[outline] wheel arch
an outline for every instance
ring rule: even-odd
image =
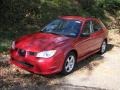
[[[66,57],[65,59],[67,58],[67,56],[71,54],[71,53],[75,54],[75,59],[76,57],[75,61],[75,65],[76,65],[77,61],[77,59],[78,55],[76,50],[75,49],[71,49],[73,50],[68,50],[70,51],[66,52]],[[64,63],[62,66],[61,73],[61,74],[66,75],[74,71],[74,68],[71,72],[67,73],[66,74],[64,67],[66,59],[65,61],[64,59]],[[75,66],[74,66],[74,67],[75,67]]]
[[[105,43],[108,43],[108,39],[107,38],[103,39],[107,42]]]
[[[78,55],[77,50],[73,49],[69,51],[68,54],[72,52],[73,53],[75,54],[76,58],[77,61]]]

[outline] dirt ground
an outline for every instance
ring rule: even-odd
[[[79,63],[76,68],[76,70],[72,73],[66,76],[63,76],[59,74],[55,75],[47,76],[43,76],[30,73],[19,68],[13,65],[10,65],[8,62],[9,58],[9,54],[8,56],[1,56],[0,59],[0,87],[1,89],[22,90],[28,90],[26,89],[33,90],[33,89],[40,90],[120,90],[120,34],[116,34],[118,33],[114,30],[111,30],[109,34],[109,41],[108,48],[106,53],[102,55],[97,54],[93,55]]]

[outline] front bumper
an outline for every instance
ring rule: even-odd
[[[29,56],[29,55],[25,57],[19,56],[17,52],[18,51],[13,50],[12,49],[10,53],[11,57],[10,61],[13,65],[14,64],[19,67],[30,72],[31,72],[44,75],[53,74],[61,71],[62,69],[62,68],[64,61],[64,55],[61,53],[58,54],[51,58],[46,58],[48,59],[42,58],[37,58],[34,56]]]

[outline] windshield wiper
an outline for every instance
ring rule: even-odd
[[[39,32],[43,33],[47,33],[51,34],[64,36],[64,35],[57,33],[53,32],[41,31]]]
[[[38,32],[43,32],[41,33],[45,32],[41,30]]]
[[[46,32],[48,33],[56,35],[62,35],[60,34],[53,32]]]

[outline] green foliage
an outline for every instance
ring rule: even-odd
[[[52,19],[56,18],[57,16],[64,15],[74,15],[91,16],[100,17],[104,17],[104,12],[102,11],[106,10],[112,13],[114,13],[119,10],[120,10],[120,0],[1,0],[0,3],[0,26],[5,29],[9,29],[13,28],[13,27],[17,29],[21,29],[21,26],[23,29],[27,29],[27,26],[30,25],[37,25],[39,26],[35,28],[39,28],[45,24]]]
[[[119,10],[120,12],[120,0],[97,0],[97,4],[99,8],[100,7],[103,9],[108,11],[109,13],[114,14],[116,14]]]
[[[117,11],[120,10],[120,0],[106,0],[105,3],[105,4],[104,8],[110,12],[114,14],[116,14]]]
[[[6,49],[2,49],[1,50],[1,47],[4,48],[4,46],[5,45],[1,45],[1,44],[3,41],[4,44],[3,38],[5,41],[7,40],[11,41],[16,38],[20,36],[25,34],[34,32],[39,31],[42,26],[47,23],[53,19],[63,15],[74,15],[87,16],[91,16],[98,17],[103,19],[104,18],[105,20],[104,10],[106,10],[114,14],[116,14],[119,10],[120,12],[120,0],[0,0],[0,39],[1,43],[0,42],[0,51],[5,51]],[[119,16],[119,12],[117,15]],[[9,45],[7,46],[9,47]]]

